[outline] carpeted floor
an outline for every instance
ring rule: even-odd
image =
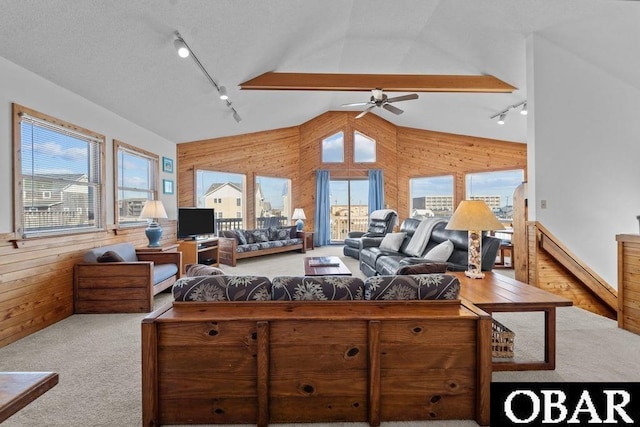
[[[74,315],[24,339],[0,349],[0,371],[54,371],[60,374],[59,384],[5,422],[3,426],[11,427],[58,426],[62,427],[111,426],[124,427],[141,425],[141,373],[140,322],[145,314],[112,314],[108,315]],[[558,308],[557,367],[556,371],[498,372],[493,374],[494,381],[596,381],[623,382],[640,381],[637,358],[640,353],[640,336],[618,329],[616,322],[574,307]],[[517,359],[542,358],[542,313],[524,313],[514,314],[498,313],[495,317],[516,333],[515,347]],[[303,274],[302,254],[290,253],[240,261],[236,267],[221,266],[226,272],[234,274],[259,274],[271,277],[280,274]],[[439,427],[476,426],[476,422],[455,420],[396,423],[383,423],[383,426],[418,426]],[[333,255],[342,256],[341,245],[314,249],[306,255],[318,256]],[[362,277],[357,261],[347,257],[344,261],[354,274]],[[166,293],[156,296],[156,307],[171,302],[171,295]],[[360,423],[335,423],[330,425],[358,427],[367,425]],[[502,274],[509,274],[511,270],[497,270]],[[304,424],[304,426],[322,426],[322,424]]]

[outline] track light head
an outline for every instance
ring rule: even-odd
[[[501,113],[499,117],[497,123],[501,125],[504,125],[506,117],[506,113]]]
[[[234,120],[238,123],[240,123],[242,119],[235,109],[233,109],[233,116]]]
[[[179,56],[182,58],[186,58],[188,57],[190,53],[189,49],[183,39],[179,37],[175,40],[174,41],[174,45],[177,51]]]
[[[228,100],[228,97],[226,89],[224,86],[220,86],[219,91],[219,98],[222,100]]]
[[[522,107],[520,113],[522,115],[527,115],[528,113],[527,107],[527,103],[525,101],[522,105]]]

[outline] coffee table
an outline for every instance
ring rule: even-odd
[[[351,276],[353,274],[338,256],[331,256],[329,257],[304,257],[304,272],[305,276],[314,276],[337,275]]]

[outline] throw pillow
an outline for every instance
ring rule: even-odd
[[[245,232],[245,235],[247,235],[247,239],[248,243],[256,243],[267,242],[269,241],[269,237],[267,233],[267,230],[263,229],[254,229],[256,230],[252,230]],[[249,242],[248,234],[250,234],[252,238],[252,242]]]
[[[234,233],[238,242],[238,244],[243,245],[249,244],[248,243],[247,238],[244,231],[245,230],[237,229],[233,231],[235,232]]]
[[[114,251],[107,251],[100,255],[97,259],[97,261],[101,263],[108,262],[123,262],[124,260],[121,256]]]
[[[404,275],[427,274],[432,274],[445,273],[449,264],[441,262],[424,262],[419,264],[403,265],[396,271],[396,275]]]
[[[442,262],[446,262],[453,252],[454,246],[450,240],[447,240],[434,247],[425,254],[424,258],[431,261]]]
[[[221,269],[214,267],[206,265],[200,264],[186,264],[185,267],[185,275],[188,277],[201,276],[218,275],[222,275],[225,273]]]
[[[404,240],[406,233],[402,232],[398,232],[396,233],[387,233],[384,237],[380,245],[380,249],[385,249],[395,251],[399,250]]]

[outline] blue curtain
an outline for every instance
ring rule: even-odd
[[[369,202],[368,209],[370,215],[374,210],[379,210],[384,208],[384,188],[383,171],[378,169],[374,170],[369,170],[368,176],[369,184]]]
[[[330,175],[328,170],[318,170],[316,173],[316,199],[314,245],[317,246],[322,246],[329,245],[331,240],[330,231]]]

